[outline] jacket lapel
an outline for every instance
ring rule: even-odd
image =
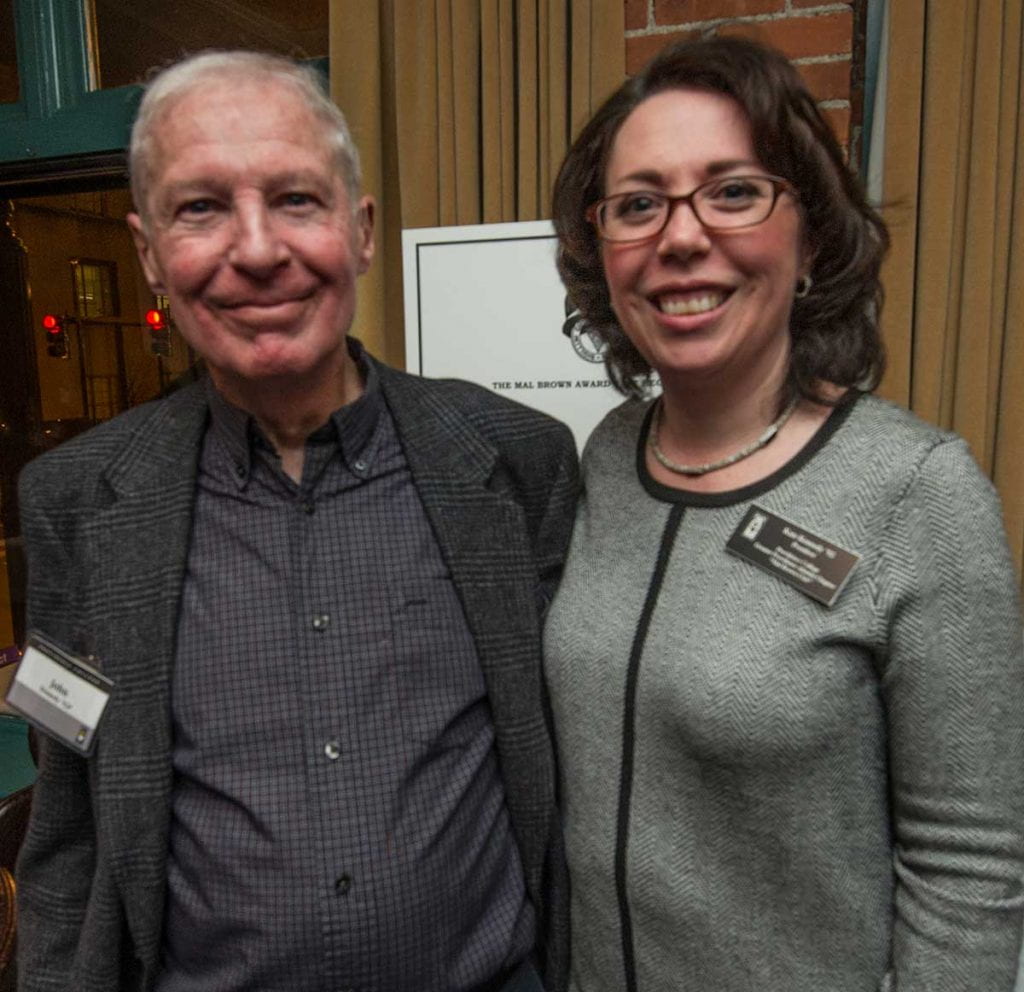
[[[171,753],[170,689],[179,603],[187,558],[199,452],[206,419],[206,404],[202,386],[193,386],[154,408],[151,417],[110,463],[105,474],[109,500],[89,523],[89,607],[86,611],[93,652],[116,687],[98,740],[96,762],[97,826],[102,848],[110,854],[112,871],[122,891],[129,923],[141,952],[156,954],[160,940],[172,776]]]

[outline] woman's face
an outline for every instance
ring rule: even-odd
[[[782,192],[770,217],[755,227],[723,232],[707,231],[687,204],[676,203],[661,234],[645,242],[624,244],[602,243],[602,258],[612,306],[625,333],[670,389],[674,379],[694,386],[699,380],[740,387],[782,385],[789,359],[789,320],[796,282],[807,271],[798,206],[792,193]],[[757,158],[746,116],[736,101],[720,93],[678,88],[648,97],[626,118],[613,143],[605,180],[605,196],[632,191],[653,191],[673,196],[686,194],[709,179],[732,175],[765,175],[769,173]]]

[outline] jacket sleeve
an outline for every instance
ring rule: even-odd
[[[33,789],[30,821],[16,869],[18,908],[18,971],[20,992],[51,992],[70,989],[70,977],[91,887],[95,858],[95,836],[85,759],[41,735],[39,776]],[[69,646],[73,645],[74,569],[67,545],[54,524],[57,515],[45,513],[35,498],[32,466],[21,477],[21,521],[28,559],[28,625]]]
[[[1016,577],[1008,554],[998,498],[960,438],[939,443],[925,458],[890,517],[876,592],[888,617],[888,654],[882,684],[888,723],[896,891],[891,973],[886,980],[892,992],[1011,992],[1015,983],[1024,909],[1024,773],[1024,655]]]

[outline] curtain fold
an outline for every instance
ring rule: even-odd
[[[624,79],[624,6],[621,0],[330,0],[331,90],[348,118],[363,157],[365,189],[377,199],[377,259],[361,285],[360,307],[353,330],[375,354],[400,367],[404,361],[401,244],[402,228],[528,220],[546,217],[554,174],[573,135],[607,95]]]
[[[1024,558],[1024,462],[1020,450],[1024,437],[1024,233],[1024,120],[1021,113],[1024,0],[902,0],[889,6],[889,55],[883,192],[884,214],[893,234],[893,248],[885,269],[886,301],[883,326],[891,364],[881,391],[931,421],[962,434],[1001,492],[1012,553],[1020,575]]]

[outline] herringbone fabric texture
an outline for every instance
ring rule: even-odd
[[[869,395],[835,413],[801,456],[761,484],[713,497],[678,493],[638,476],[637,448],[646,408],[632,402],[609,414],[584,453],[584,493],[564,582],[550,612],[544,643],[563,773],[564,814],[572,890],[572,989],[618,992],[625,987],[622,924],[614,876],[627,662],[668,519],[682,516],[639,660],[631,795],[624,852],[626,902],[632,926],[638,992],[666,989],[729,992],[1011,992],[1021,936],[1024,804],[1024,655],[1016,588],[995,494],[960,441]],[[863,557],[831,610],[724,549],[752,502]]]

